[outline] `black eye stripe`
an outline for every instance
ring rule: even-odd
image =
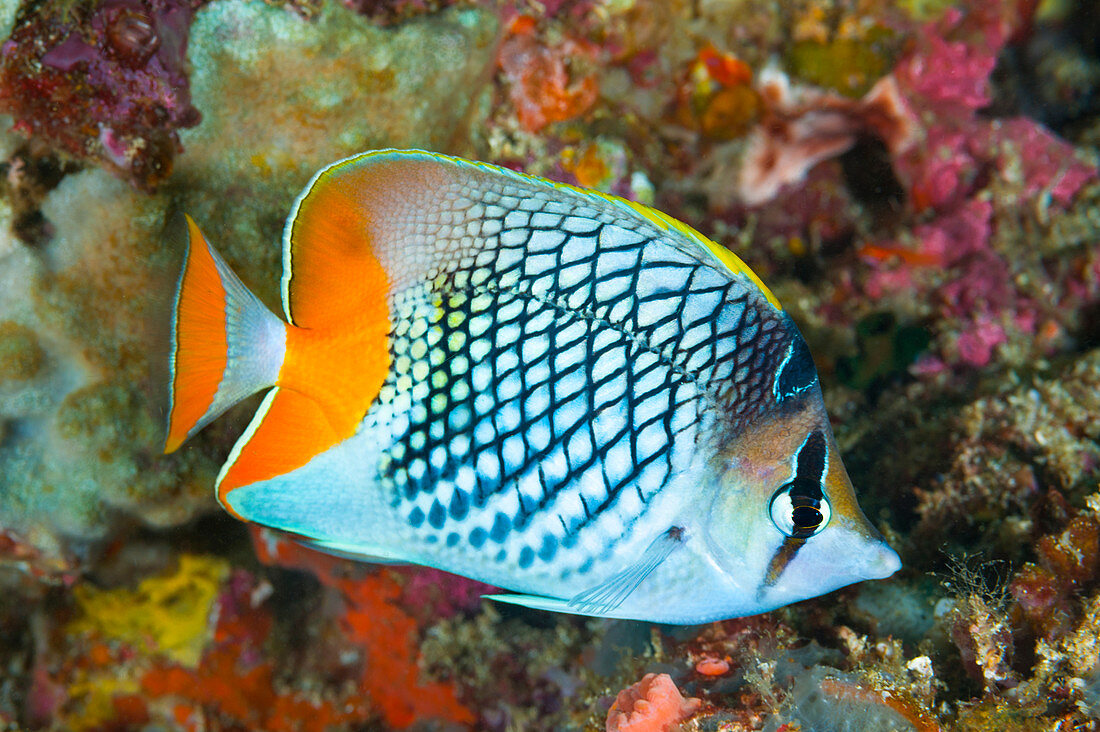
[[[808,435],[798,452],[794,477],[774,494],[769,509],[772,513],[772,520],[786,536],[783,543],[773,556],[758,592],[763,592],[764,588],[774,585],[783,571],[807,540],[816,535],[828,521],[827,514],[831,515],[831,509],[821,487],[827,467],[828,455],[828,444],[822,430],[815,430]],[[783,512],[790,511],[789,517],[777,518],[775,514],[777,499],[785,495],[789,500],[789,504],[778,504]]]
[[[820,485],[824,475],[826,465],[827,445],[823,433],[819,430],[815,430],[807,438],[800,450],[797,459],[796,482],[816,485],[818,494],[820,494]]]

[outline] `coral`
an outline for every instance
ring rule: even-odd
[[[638,682],[620,692],[608,714],[606,726],[607,732],[672,732],[679,724],[692,716],[700,707],[701,701],[694,698],[685,699],[668,674],[652,674],[647,674]]]
[[[964,594],[956,602],[952,609],[950,623],[950,634],[958,649],[965,669],[989,691],[1013,685],[1016,680],[1009,665],[1013,651],[1012,634],[1003,600],[998,594],[971,588],[964,588]]]
[[[98,590],[83,584],[74,587],[74,597],[81,615],[69,625],[70,632],[87,632],[103,638],[127,643],[133,646],[147,645],[146,652],[156,652],[183,666],[195,667],[207,641],[208,617],[220,586],[228,571],[226,563],[219,559],[184,554],[179,557],[179,565],[174,572],[144,579],[135,589]]]
[[[175,272],[173,258],[160,244],[168,203],[163,196],[146,197],[99,169],[71,175],[45,197],[41,212],[54,233],[48,242],[34,248],[13,239],[0,258],[0,320],[16,324],[20,332],[33,332],[39,353],[28,347],[22,357],[38,366],[21,380],[0,382],[0,421],[7,424],[7,438],[0,442],[0,468],[6,487],[0,494],[0,525],[17,532],[50,555],[65,535],[90,539],[110,532],[119,516],[109,509],[136,514],[147,525],[169,525],[183,522],[210,506],[210,486],[216,474],[215,460],[199,451],[168,458],[161,456],[161,403],[149,396],[166,350],[168,303]]]
[[[343,4],[381,25],[390,25],[404,21],[417,16],[436,12],[455,3],[455,0],[382,0],[342,0]]]
[[[201,116],[190,100],[185,63],[189,25],[195,8],[188,0],[105,0],[91,7],[78,24],[42,11],[25,16],[2,48],[0,64],[0,108],[16,117],[16,129],[42,138],[72,156],[97,161],[144,188],[155,187],[169,175],[179,146],[177,129],[197,125]]]
[[[771,67],[761,74],[758,86],[764,110],[760,121],[751,134],[738,177],[737,186],[741,199],[751,207],[773,199],[782,187],[802,182],[809,170],[822,161],[838,156],[851,148],[860,136],[873,136],[883,141],[894,155],[898,155],[910,147],[914,139],[916,121],[892,77],[884,77],[860,100],[854,101],[812,88],[793,88],[785,74]]]
[[[20,0],[3,0],[0,4],[0,38],[7,38],[10,36],[20,5]]]
[[[729,660],[725,659],[709,657],[705,657],[696,662],[695,667],[697,673],[707,676],[722,676],[729,672],[730,668]]]
[[[416,728],[565,730],[605,728],[627,709],[615,694],[644,676],[695,710],[683,729],[1088,729],[1100,705],[1097,481],[1100,477],[1100,328],[1100,181],[1097,176],[1096,42],[1090,4],[916,0],[531,1],[514,6],[444,0],[194,0],[0,1],[0,32],[13,34],[0,61],[1,124],[18,130],[0,136],[0,650],[0,729],[332,730]],[[178,212],[189,212],[268,305],[279,303],[280,229],[296,194],[319,166],[370,147],[422,147],[474,157],[657,205],[738,252],[772,288],[810,341],[838,439],[862,505],[907,565],[888,582],[866,583],[756,617],[676,629],[526,611],[481,600],[487,587],[431,569],[367,566],[317,553],[269,532],[249,533],[219,512],[210,490],[220,464],[255,405],[246,405],[196,436],[179,455],[161,456],[167,312],[183,240]],[[945,556],[978,556],[944,588],[928,577],[945,573]],[[184,105],[203,111],[200,124],[189,127]]]
[[[868,92],[875,82],[886,74],[891,65],[896,37],[888,27],[876,23],[873,18],[858,19],[846,18],[847,23],[834,34],[806,34],[812,37],[798,38],[792,47],[786,60],[793,75],[811,84],[835,90],[847,96],[858,97]]]
[[[344,7],[327,5],[313,22],[265,4],[228,0],[203,7],[196,16],[187,43],[195,104],[212,110],[198,127],[184,131],[186,150],[176,161],[172,182],[148,196],[96,169],[40,184],[25,204],[40,221],[33,242],[19,241],[5,231],[0,249],[0,321],[33,333],[42,357],[20,346],[19,363],[2,361],[28,378],[0,378],[0,469],[6,488],[0,492],[0,526],[14,531],[45,553],[58,558],[65,539],[89,540],[109,534],[121,524],[176,525],[215,508],[211,490],[219,465],[247,414],[206,429],[186,451],[161,456],[171,295],[178,272],[183,222],[172,215],[182,209],[194,214],[233,262],[263,285],[255,289],[278,300],[278,230],[298,190],[322,164],[385,141],[400,145],[442,146],[458,128],[467,108],[443,99],[441,90],[471,85],[490,64],[494,19],[477,10],[452,10],[384,31]],[[8,182],[19,186],[43,165],[30,145],[8,169]],[[132,6],[118,3],[97,6],[103,16]],[[368,87],[373,103],[366,106],[352,104]],[[148,64],[169,50],[165,36]],[[74,119],[89,125],[87,113],[71,110]]]
[[[435,619],[452,617],[458,614],[477,610],[482,604],[481,596],[494,593],[497,589],[489,585],[428,567],[421,568],[409,568],[403,571],[394,570],[405,578],[401,594],[401,605],[419,617],[427,617]]]
[[[387,723],[393,727],[402,729],[421,719],[428,717],[460,723],[470,723],[474,719],[470,711],[457,701],[453,686],[445,683],[421,681],[418,662],[416,622],[394,604],[401,592],[401,586],[386,574],[380,573],[352,582],[341,583],[348,606],[343,619],[350,640],[365,649],[366,655],[363,688],[378,707]]]
[[[689,70],[677,102],[676,117],[680,123],[696,129],[708,139],[728,140],[744,135],[761,114],[761,97],[752,84],[753,74],[747,63],[728,52],[721,52],[711,45],[705,45],[699,51]]]
[[[1069,631],[1076,611],[1076,599],[1088,588],[1097,581],[1100,563],[1100,517],[1083,515],[1074,518],[1060,534],[1042,536],[1036,544],[1037,563],[1027,563],[1017,573],[1010,586],[1010,591],[1026,617],[1037,629],[1041,637],[1049,641],[1062,637]]]
[[[36,336],[32,330],[15,322],[5,321],[0,323],[0,381],[22,381],[34,377],[43,366],[44,354]]]
[[[585,712],[595,689],[602,690],[606,681],[597,675],[618,667],[623,646],[607,642],[595,623],[574,621],[550,626],[533,626],[520,617],[503,617],[495,603],[484,602],[479,613],[472,617],[457,616],[434,623],[426,632],[421,648],[424,666],[434,676],[453,679],[459,684],[464,702],[476,716],[474,728],[502,732],[509,729],[539,729],[552,730],[569,728],[579,708]],[[595,724],[594,713],[589,724]]]
[[[284,218],[299,190],[319,168],[341,158],[374,147],[412,147],[456,151],[464,147],[468,129],[484,111],[474,103],[494,63],[492,41],[498,27],[494,16],[482,10],[453,8],[384,29],[337,3],[326,2],[310,20],[258,0],[223,0],[205,6],[196,14],[189,43],[193,102],[205,111],[202,124],[180,135],[187,151],[177,162],[176,203],[200,223],[227,260],[267,302],[277,302],[281,262],[278,243]]]
[[[140,681],[142,695],[168,711],[176,725],[185,729],[203,729],[202,722],[211,716],[228,727],[272,730],[276,732],[317,732],[364,721],[370,716],[370,710],[357,698],[328,699],[315,692],[284,688],[276,678],[275,666],[265,655],[265,648],[272,626],[272,618],[262,606],[267,595],[250,575],[239,571],[231,576],[219,594],[212,641],[204,650],[201,661],[195,669],[161,662],[146,671]]]
[[[516,109],[520,123],[530,132],[537,132],[549,124],[571,119],[580,115],[590,108],[596,99],[598,88],[595,75],[572,72],[565,62],[569,59],[574,69],[586,59],[591,60],[594,56],[592,48],[578,39],[566,38],[554,46],[546,46],[533,32],[533,25],[524,15],[511,22],[509,37],[502,44],[498,55],[500,67],[509,84],[509,97]]]
[[[1100,351],[1092,351],[1052,374],[1039,376],[1026,385],[1007,388],[1000,393],[977,400],[961,409],[957,434],[944,476],[933,489],[918,491],[921,522],[916,533],[939,537],[959,532],[975,526],[985,533],[984,545],[1000,540],[999,547],[1018,553],[1022,547],[1019,534],[1012,530],[1011,516],[1030,513],[1042,503],[1043,489],[1065,491],[1079,500],[1100,474],[1100,422],[1097,418],[1100,408]]]

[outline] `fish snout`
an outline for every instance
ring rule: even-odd
[[[901,568],[902,564],[899,554],[883,540],[878,540],[871,546],[867,547],[863,555],[863,564],[859,571],[865,579],[884,579],[890,577]]]

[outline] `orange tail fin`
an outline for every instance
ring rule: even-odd
[[[170,410],[165,452],[173,452],[189,437],[241,399],[275,384],[285,358],[286,324],[267,309],[245,286],[207,242],[193,220],[188,217],[189,245],[178,288],[173,320],[170,371]]]

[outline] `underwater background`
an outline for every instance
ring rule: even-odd
[[[1100,725],[1100,10],[1094,0],[468,0],[0,0],[0,320],[0,729],[93,730],[770,730],[1097,730]],[[653,204],[730,248],[762,277],[800,326],[815,357],[836,435],[864,510],[903,557],[901,572],[759,616],[685,628],[562,616],[484,602],[487,586],[428,568],[366,566],[322,555],[226,516],[212,494],[216,472],[259,400],[245,402],[170,456],[163,455],[169,309],[185,241],[184,211],[200,222],[229,263],[270,306],[278,302],[281,227],[296,195],[318,168],[349,154],[380,147],[415,147],[468,157]]]

